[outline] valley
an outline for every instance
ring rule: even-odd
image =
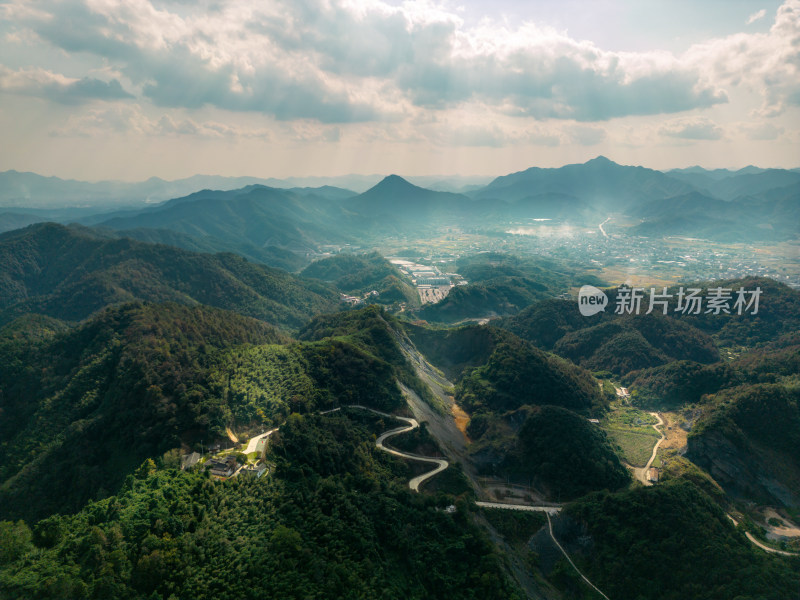
[[[340,188],[271,188],[255,182],[238,189],[200,190],[150,206],[79,216],[81,223],[9,219],[0,246],[0,597],[137,598],[285,597],[534,598],[790,598],[800,571],[800,395],[800,263],[797,231],[790,228],[795,172],[719,175],[730,182],[698,190],[696,177],[619,165],[601,157],[583,164],[513,173],[463,192],[426,189],[393,175],[358,193]],[[656,310],[617,310],[632,286],[663,293]],[[609,308],[585,317],[579,309],[578,292],[585,285],[606,296]],[[748,202],[759,202],[771,224],[744,237]],[[758,304],[737,311],[734,290],[758,290]],[[702,310],[685,310],[683,288],[703,298]],[[728,202],[725,222],[710,226],[720,202]],[[686,211],[686,219],[674,223],[660,206]]]

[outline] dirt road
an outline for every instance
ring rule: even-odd
[[[666,438],[663,432],[658,428],[664,425],[664,421],[658,413],[652,412],[648,413],[654,416],[658,419],[658,423],[652,426],[661,436],[654,446],[651,456],[644,468],[634,468],[633,470],[637,479],[645,485],[652,485],[652,482],[647,480],[647,473],[655,458],[659,447]]]

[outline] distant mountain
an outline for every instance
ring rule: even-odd
[[[737,171],[717,170],[708,171],[699,167],[695,167],[691,169],[667,171],[668,175],[685,182],[708,195],[725,200],[731,200],[744,196],[759,194],[777,188],[783,188],[800,182],[800,173],[795,170],[775,169],[762,169],[755,167],[746,167]]]
[[[251,263],[233,254],[200,254],[162,245],[149,244],[127,239],[109,239],[92,230],[51,224],[39,224],[0,235],[0,324],[28,312],[36,312],[67,320],[81,320],[107,305],[140,300],[159,302],[170,301],[189,305],[204,304],[232,310],[284,327],[298,328],[315,313],[338,310],[338,294],[327,286],[291,275],[281,270]]]
[[[228,191],[203,190],[132,215],[117,217],[101,222],[101,226],[116,230],[145,229],[167,229],[202,239],[208,237],[233,245],[244,243],[260,248],[273,246],[303,253],[315,250],[320,243],[342,243],[351,239],[347,234],[349,222],[343,228],[343,221],[349,218],[340,203],[315,195],[300,195],[294,192],[261,186],[250,186],[240,190]]]
[[[763,172],[767,169],[757,167],[752,165],[736,170],[725,169],[721,168],[715,169],[706,169],[698,165],[690,167],[667,170],[664,172],[673,176],[688,177],[695,175],[702,175],[715,180],[719,180],[733,176],[747,174],[754,174]]]
[[[671,198],[650,201],[632,209],[630,214],[643,220],[631,229],[631,233],[648,237],[659,237],[676,235],[724,241],[729,240],[747,241],[796,239],[800,233],[800,182],[785,188],[770,189],[755,196],[740,196],[730,201],[715,198],[696,191]]]
[[[144,228],[120,230],[116,231],[104,228],[95,228],[96,231],[106,232],[115,237],[126,237],[144,242],[169,245],[195,252],[212,253],[228,252],[237,254],[252,262],[260,263],[292,272],[298,271],[307,264],[308,260],[305,255],[275,246],[257,247],[244,241],[228,241],[209,236],[192,236],[167,229],[150,229]]]
[[[140,182],[107,181],[89,182],[42,176],[34,173],[11,171],[0,172],[0,206],[34,208],[61,207],[86,207],[131,206],[158,203],[203,189],[232,190],[254,185],[269,185],[282,188],[295,188],[301,194],[308,190],[314,178],[290,179],[266,179],[254,177],[231,177],[198,175],[173,181],[166,181],[156,177]],[[314,193],[326,197],[346,197],[355,193],[338,187],[331,187],[341,181],[347,181],[347,177],[326,179]]]
[[[361,215],[371,217],[388,217],[410,222],[420,221],[450,214],[466,213],[474,203],[471,199],[463,195],[449,192],[439,192],[416,186],[396,175],[390,175],[365,192],[345,202],[344,205],[350,210]]]
[[[42,219],[36,215],[28,213],[19,213],[8,212],[0,214],[0,233],[21,228],[34,223],[40,222]]]
[[[595,224],[611,212],[641,219],[626,231],[648,237],[675,235],[728,241],[732,239],[779,241],[798,237],[797,189],[800,184],[800,171],[748,167],[739,171],[705,170],[699,167],[663,172],[641,167],[623,166],[601,156],[585,163],[545,169],[536,167],[502,176],[479,188],[474,187],[482,178],[451,178],[419,177],[414,180],[441,189],[468,189],[467,194],[423,188],[397,175],[387,176],[358,195],[336,183],[375,183],[375,176],[268,179],[197,176],[169,183],[156,178],[140,183],[100,182],[91,184],[10,171],[0,174],[0,207],[4,204],[17,216],[1,215],[0,229],[8,229],[40,219],[102,226],[114,230],[137,230],[131,236],[177,244],[184,248],[232,251],[257,261],[298,270],[322,244],[366,243],[389,236],[406,235],[444,227],[490,228],[496,230],[520,219],[548,219],[575,224]],[[172,236],[150,230],[169,230],[182,236]],[[294,258],[280,253],[288,250],[300,255]],[[54,207],[36,210],[32,206]]]
[[[582,164],[575,164],[553,169],[533,167],[526,170],[497,178],[484,188],[469,195],[477,199],[497,199],[516,202],[545,194],[565,194],[579,199],[591,206],[620,211],[643,201],[670,197],[695,191],[691,185],[660,172],[642,167],[623,166],[601,156]]]

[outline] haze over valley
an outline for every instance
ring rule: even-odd
[[[125,0],[64,2],[11,0],[0,5],[0,469],[0,599],[82,599],[370,598],[504,600],[791,600],[800,590],[800,77],[800,1],[648,2],[296,2]]]

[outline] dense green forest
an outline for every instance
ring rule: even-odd
[[[426,385],[420,381],[412,365],[404,353],[402,347],[411,345],[399,320],[388,313],[383,307],[372,305],[360,310],[343,312],[315,317],[298,333],[298,338],[302,340],[324,342],[329,339],[339,343],[354,343],[364,350],[366,356],[387,367],[386,374],[399,381],[418,393],[424,399],[430,399],[430,394]],[[361,388],[361,393],[367,398],[373,389],[379,390],[385,388],[387,379],[383,382],[371,379],[357,369],[348,368],[352,376],[352,386]],[[364,402],[373,406],[376,402]],[[349,400],[345,396],[342,401]]]
[[[760,554],[729,522],[719,506],[738,499],[796,506],[800,498],[799,293],[760,278],[722,285],[763,288],[759,315],[618,316],[609,311],[592,319],[579,316],[574,303],[551,298],[571,286],[578,270],[566,263],[486,253],[460,261],[456,268],[472,283],[452,290],[449,303],[394,315],[384,306],[342,311],[337,292],[363,295],[375,288],[380,302],[413,304],[417,295],[380,254],[340,255],[311,264],[299,277],[227,254],[208,255],[119,238],[86,229],[45,224],[0,236],[0,520],[0,573],[0,598],[522,598],[508,561],[481,526],[504,538],[538,578],[540,563],[526,542],[546,523],[541,516],[469,510],[475,474],[529,485],[549,500],[570,501],[555,528],[588,576],[611,598],[785,598],[797,581],[798,563]],[[444,419],[442,398],[450,393],[469,416],[464,468],[455,461],[416,495],[407,490],[408,479],[426,468],[377,451],[375,437],[396,424],[381,416],[318,412],[357,403],[395,414],[409,414],[398,381],[418,393]],[[690,427],[688,454],[664,466],[664,483],[646,489],[633,482],[604,431],[588,418],[606,416],[618,381],[632,388],[635,406],[676,409]],[[277,428],[270,439],[267,475],[216,481],[203,471],[177,471],[180,454]],[[434,426],[419,417],[421,428],[391,441],[399,449],[431,456],[447,454]],[[477,312],[513,315],[490,326],[433,327],[416,317],[447,323]],[[455,383],[435,397],[417,350]],[[561,567],[546,576],[569,597],[577,589]]]
[[[102,236],[93,230],[45,223],[0,235],[0,324],[31,311],[71,321],[81,320],[108,305],[140,300],[151,302],[176,302],[189,305],[205,304],[231,310],[287,328],[297,328],[315,313],[336,311],[339,305],[338,295],[329,286],[297,277],[279,269],[251,263],[234,254],[200,254],[168,246]]]
[[[608,370],[620,375],[647,368],[654,368],[680,359],[706,364],[719,361],[721,348],[740,347],[753,348],[797,332],[800,328],[800,294],[785,285],[766,278],[748,278],[717,282],[711,287],[752,290],[761,287],[758,314],[698,314],[684,315],[676,313],[674,300],[668,314],[615,315],[611,309],[589,318],[581,316],[572,300],[547,299],[533,304],[516,315],[499,320],[497,326],[505,328],[540,348],[553,351],[591,370]],[[686,284],[684,288],[698,288],[704,296],[710,284]],[[610,305],[614,306],[617,291],[612,289],[608,291]]]
[[[711,474],[730,495],[773,505],[800,506],[800,387],[796,374],[791,384],[769,383],[746,384],[725,389],[709,398],[700,409],[701,413],[689,436],[687,457]]]
[[[424,307],[419,313],[421,318],[434,322],[454,322],[469,318],[492,316],[514,315],[537,301],[565,292],[575,282],[603,283],[572,265],[551,259],[539,258],[525,259],[502,253],[481,253],[460,259],[455,265],[456,271],[468,281],[468,285],[455,287],[441,302]]]
[[[603,401],[595,381],[589,373],[558,357],[544,353],[521,339],[509,335],[501,342],[496,344],[486,363],[478,367],[466,369],[456,389],[456,401],[468,412],[475,414],[485,411],[500,412],[514,409],[527,404],[553,404],[580,411],[601,410]]]
[[[388,304],[403,302],[413,307],[419,305],[419,295],[410,283],[403,276],[398,269],[391,264],[378,251],[366,254],[358,255],[344,253],[325,258],[314,262],[302,271],[301,276],[320,280],[332,285],[344,293],[363,297],[373,291],[378,292],[377,296],[370,296],[370,302]]]
[[[75,511],[89,499],[110,494],[137,463],[177,447],[199,448],[225,436],[226,426],[241,431],[261,430],[281,422],[292,412],[306,412],[345,403],[358,403],[388,410],[403,405],[395,377],[416,383],[399,350],[393,344],[377,308],[346,314],[356,322],[376,318],[384,327],[365,327],[362,336],[338,337],[310,343],[290,344],[284,335],[265,323],[213,308],[133,304],[104,311],[78,328],[45,334],[35,343],[21,334],[19,323],[0,331],[0,406],[4,417],[0,423],[0,514],[4,517],[39,517],[54,511]],[[80,487],[68,485],[77,478],[84,482]],[[50,323],[36,321],[39,332]],[[36,504],[27,500],[36,493]]]
[[[550,300],[533,305],[515,317],[503,320],[499,325],[540,347],[554,352],[593,371],[609,371],[619,374],[661,365],[680,359],[692,360],[702,363],[719,361],[719,353],[711,337],[688,322],[661,315],[627,315],[622,317],[602,313],[597,319],[582,317],[571,301]]]
[[[537,406],[531,408],[520,428],[512,447],[505,456],[499,467],[500,472],[517,481],[532,483],[536,489],[546,490],[548,497],[563,500],[579,497],[591,491],[603,489],[615,490],[630,483],[630,476],[611,447],[604,432],[598,427],[570,410],[556,406]]]
[[[429,358],[456,379],[455,400],[470,416],[467,432],[472,440],[470,448],[474,462],[481,473],[508,478],[544,490],[552,497],[569,498],[597,489],[616,489],[628,482],[629,477],[599,428],[588,422],[587,415],[600,414],[607,409],[607,398],[601,394],[596,381],[589,373],[564,359],[541,351],[507,331],[486,326],[469,326],[446,330],[407,325],[409,336]]]
[[[30,527],[22,522],[0,524],[0,598],[261,598],[464,598],[505,600],[523,597],[506,581],[500,558],[484,533],[471,520],[462,503],[453,515],[440,510],[447,498],[412,494],[405,485],[406,464],[375,449],[372,432],[339,415],[330,417],[292,415],[269,450],[277,466],[272,476],[216,482],[199,473],[184,473],[147,461],[126,480],[117,495],[89,504],[74,516],[53,516]]]
[[[751,349],[732,360],[705,365],[690,361],[676,361],[662,366],[630,373],[623,378],[631,387],[636,389],[636,404],[673,407],[700,402],[705,394],[711,394],[723,389],[749,383],[777,383],[800,372],[800,333],[795,332],[781,337],[770,343]]]
[[[740,600],[785,600],[797,597],[800,560],[770,556],[755,548],[732,524],[718,505],[688,481],[675,481],[651,488],[637,488],[616,493],[598,492],[567,506],[564,513],[584,526],[590,538],[562,540],[573,548],[572,556],[587,575],[609,598],[627,598],[639,600],[715,600],[725,598]],[[582,528],[571,528],[577,533]]]

